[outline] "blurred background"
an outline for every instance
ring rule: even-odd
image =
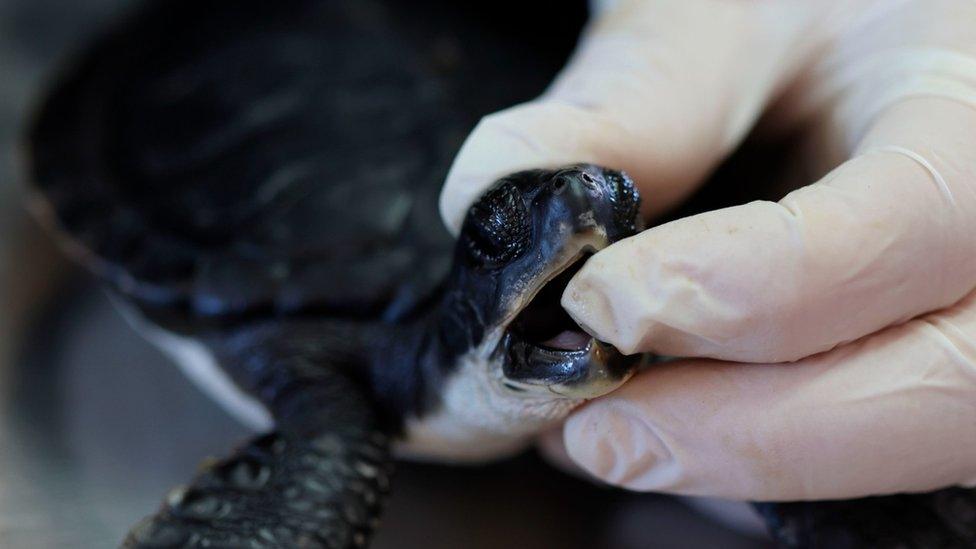
[[[187,479],[205,456],[222,454],[248,433],[186,380],[162,355],[130,330],[91,279],[60,257],[52,241],[27,214],[17,136],[53,67],[98,26],[127,4],[122,0],[0,0],[0,343],[0,548],[114,547],[130,525],[155,508],[169,488]],[[651,495],[631,494],[594,485],[550,469],[532,453],[484,468],[455,468],[410,464],[401,465],[390,506],[374,548],[603,548],[696,547],[757,548],[770,546],[764,539],[735,532],[695,510],[711,504]]]

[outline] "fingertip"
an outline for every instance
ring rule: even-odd
[[[608,435],[612,430],[609,422],[595,403],[576,412],[566,421],[563,435],[566,452],[575,464],[591,475],[602,480],[610,478],[617,465],[617,454],[613,437]]]
[[[640,332],[633,324],[640,324],[640,314],[634,316],[630,314],[636,311],[650,312],[654,309],[653,304],[645,302],[645,294],[639,291],[641,273],[651,268],[647,264],[637,265],[634,260],[640,261],[641,254],[634,247],[640,240],[631,238],[617,243],[592,257],[567,285],[561,299],[561,305],[584,330],[601,341],[609,343],[626,355],[647,350],[640,348],[641,339],[635,336]],[[628,288],[634,291],[620,292],[618,288]]]
[[[561,424],[544,432],[537,438],[536,445],[538,451],[546,461],[558,469],[568,474],[579,476],[586,474],[575,464],[567,452],[564,440],[564,425]]]
[[[459,231],[466,211],[493,182],[502,177],[521,170],[552,167],[579,162],[601,163],[599,158],[588,148],[586,115],[569,105],[540,101],[533,101],[489,115],[481,119],[462,146],[450,169],[440,196],[439,206],[444,223],[456,235]]]
[[[669,450],[648,420],[624,404],[614,401],[610,399],[593,402],[573,414],[565,424],[563,436],[567,454],[578,466],[591,475],[610,484],[630,489],[648,490],[666,484],[661,476],[667,474],[667,464],[671,462]]]

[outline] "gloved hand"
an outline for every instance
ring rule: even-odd
[[[976,483],[976,139],[976,3],[971,0],[861,1],[622,0],[610,3],[593,19],[569,65],[540,99],[486,117],[468,138],[450,173],[440,201],[445,222],[456,231],[465,208],[495,177],[524,168],[586,161],[626,170],[641,188],[647,215],[658,213],[684,199],[763,117],[762,129],[774,135],[803,131],[803,168],[830,174],[776,202],[757,202],[698,215],[655,227],[596,254],[568,285],[561,303],[583,327],[627,353],[642,351],[690,358],[653,367],[614,393],[583,406],[567,421],[561,435],[570,459],[600,479],[633,489],[760,500],[842,498]]]

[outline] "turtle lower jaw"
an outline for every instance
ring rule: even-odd
[[[611,392],[628,380],[637,368],[641,358],[625,356],[611,345],[589,338],[580,349],[561,349],[533,343],[522,338],[517,334],[510,331],[505,334],[501,345],[507,354],[503,369],[504,385],[509,389],[519,393],[540,394],[570,399],[591,399]]]

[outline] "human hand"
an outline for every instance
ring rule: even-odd
[[[643,192],[646,216],[658,213],[684,199],[765,115],[769,132],[803,131],[803,163],[830,174],[776,202],[757,202],[698,215],[655,227],[596,254],[565,289],[563,305],[583,327],[627,353],[643,351],[690,358],[653,367],[614,393],[583,406],[567,422],[561,435],[570,458],[597,478],[632,489],[762,500],[844,498],[976,483],[976,165],[976,4],[969,0],[855,1],[619,0],[593,21],[568,67],[541,99],[486,117],[467,140],[452,169],[440,201],[445,221],[456,231],[465,208],[495,177],[524,168],[590,162],[627,170]]]

